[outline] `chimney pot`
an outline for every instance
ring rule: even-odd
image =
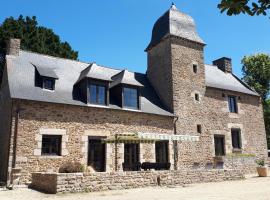
[[[7,43],[7,45],[6,54],[9,55],[19,56],[20,46],[21,40],[19,39],[11,38]]]
[[[213,61],[213,65],[215,65],[221,70],[226,73],[232,73],[232,63],[231,58],[225,57],[221,57],[223,58],[220,58],[216,60]]]

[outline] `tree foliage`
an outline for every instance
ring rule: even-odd
[[[232,15],[238,15],[242,13],[244,14],[248,14],[252,16],[257,15],[267,15],[267,12],[270,8],[270,0],[221,0],[221,2],[218,6],[222,13],[226,11],[227,15],[231,16]]]
[[[269,94],[270,88],[270,56],[266,54],[256,54],[258,55],[246,56],[242,59],[243,68],[242,66],[242,68],[243,76],[244,74],[243,80],[249,85],[255,89],[261,96],[264,102],[265,102]]]
[[[52,29],[44,28],[46,27],[39,26],[35,16],[31,17],[24,17],[20,15],[17,20],[12,17],[6,18],[2,24],[0,24],[0,86],[1,84],[3,67],[4,65],[4,59],[6,51],[6,45],[7,41],[11,38],[17,38],[21,39],[21,49],[49,55],[54,56],[76,60],[78,57],[78,52],[72,49],[68,42],[61,42],[59,36],[54,33]]]
[[[264,54],[256,54],[258,55],[246,56],[242,59],[243,68],[242,66],[243,78],[243,79],[247,84],[255,89],[261,96],[263,102],[264,114],[265,123],[267,136],[268,140],[268,146],[270,149],[270,101],[269,97],[270,89],[270,55]]]
[[[78,59],[78,52],[73,50],[70,45],[66,42],[61,42],[59,36],[54,33],[52,29],[44,28],[46,27],[39,26],[35,16],[31,17],[24,17],[21,15],[16,19],[10,17],[4,20],[4,22],[0,26],[0,54],[5,54],[6,50],[6,42],[11,38],[21,38],[21,49],[49,55],[71,59]]]

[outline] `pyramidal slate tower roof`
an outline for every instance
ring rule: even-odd
[[[174,36],[183,38],[192,41],[203,44],[205,44],[203,40],[202,40],[197,32],[195,23],[192,17],[179,11],[173,3],[169,10],[164,13],[156,22],[154,25],[152,32],[152,36],[151,41],[146,50],[147,51],[149,50],[156,45],[163,39],[166,37],[170,36]]]

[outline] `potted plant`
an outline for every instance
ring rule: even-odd
[[[257,170],[259,177],[267,177],[268,171],[268,169],[266,165],[265,166],[265,161],[262,159],[256,161],[257,165],[258,165]]]

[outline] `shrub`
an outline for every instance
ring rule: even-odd
[[[266,166],[265,165],[265,161],[262,159],[260,159],[256,161],[257,165],[260,167]]]
[[[82,163],[76,162],[67,162],[63,164],[59,169],[59,173],[73,173],[84,172],[84,165],[80,164]]]

